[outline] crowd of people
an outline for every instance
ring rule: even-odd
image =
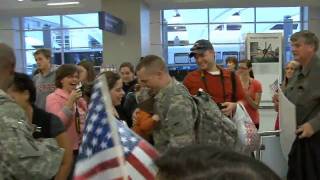
[[[189,72],[181,83],[170,75],[165,62],[161,57],[154,55],[148,55],[140,59],[135,69],[131,62],[122,63],[118,72],[106,71],[96,75],[92,62],[85,60],[76,65],[72,64],[64,64],[58,67],[54,66],[51,62],[51,51],[47,49],[39,49],[33,54],[37,64],[37,70],[31,77],[25,74],[15,72],[15,65],[16,61],[13,49],[6,44],[0,43],[0,175],[0,179],[72,179],[75,164],[82,139],[85,122],[93,86],[97,76],[105,76],[111,99],[113,116],[152,144],[162,155],[156,162],[159,169],[158,179],[279,179],[275,173],[260,162],[249,156],[206,144],[196,144],[194,127],[198,116],[197,106],[190,97],[197,94],[200,89],[209,94],[211,98],[219,107],[223,115],[231,119],[236,111],[238,102],[243,104],[256,128],[259,129],[260,120],[259,107],[262,93],[262,86],[259,80],[254,77],[251,60],[245,59],[238,61],[234,56],[226,59],[226,68],[216,64],[214,48],[209,40],[197,40],[190,50],[189,57],[194,57],[198,66],[196,70]],[[281,87],[290,101],[297,105],[297,136],[289,155],[289,162],[288,179],[320,179],[320,137],[319,133],[320,125],[320,95],[319,86],[316,82],[319,75],[320,59],[315,55],[319,45],[318,39],[311,31],[300,31],[291,36],[292,49],[294,60],[287,64],[285,71],[285,77]],[[278,96],[274,95],[273,100],[278,111]],[[279,128],[279,118],[275,128]]]

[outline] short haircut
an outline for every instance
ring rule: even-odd
[[[159,170],[158,175],[161,180],[196,180],[205,179],[226,180],[230,179],[245,180],[281,180],[272,170],[262,163],[250,157],[231,151],[223,149],[219,149],[218,147],[210,145],[192,145],[181,148],[176,148],[170,149],[158,159],[155,162]]]
[[[238,59],[234,56],[228,56],[226,59],[226,63],[231,62],[235,64],[236,64],[238,63]]]
[[[43,48],[39,48],[41,49],[38,49],[33,53],[34,57],[37,55],[41,54],[48,59],[51,59],[51,50],[49,49]]]
[[[317,36],[312,32],[307,30],[302,30],[302,31],[294,33],[290,38],[291,43],[292,42],[295,42],[302,38],[306,44],[313,45],[314,47],[315,53],[318,50],[319,46],[319,40]]]
[[[108,87],[110,91],[115,85],[118,80],[121,79],[119,74],[116,73],[111,71],[106,71],[104,72],[100,75],[104,75],[107,81]]]
[[[151,71],[160,70],[166,72],[168,72],[168,70],[164,61],[161,57],[154,55],[147,55],[141,60],[139,62],[136,68],[136,72],[140,71],[143,68],[150,72]]]
[[[87,60],[83,60],[79,63],[77,64],[80,66],[81,66],[86,69],[88,77],[87,75],[87,78],[88,82],[92,82],[94,81],[96,76],[94,67],[92,62]]]
[[[11,47],[4,43],[0,43],[0,67],[1,69],[5,69],[12,66],[15,66],[16,61],[16,57],[15,56],[14,51]]]
[[[21,92],[28,91],[30,95],[29,99],[27,100],[31,103],[29,104],[34,104],[34,103],[36,99],[36,89],[34,83],[31,79],[27,74],[21,73],[16,72],[15,74],[13,84],[12,82],[11,87],[15,90],[13,91]]]
[[[228,56],[226,59],[226,64],[229,64],[227,63],[232,62],[234,65],[235,63],[235,69],[239,68],[238,67],[238,59],[234,56]]]
[[[72,75],[77,72],[79,72],[77,66],[73,64],[63,64],[65,65],[61,65],[56,71],[56,73],[55,84],[57,88],[62,88],[62,85],[61,80],[66,77],[70,75]]]
[[[129,68],[129,69],[133,74],[134,72],[134,66],[129,62],[125,62],[121,64],[119,70],[120,72],[121,68],[125,67]]]

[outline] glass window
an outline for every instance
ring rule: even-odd
[[[64,57],[64,63],[67,64],[76,64],[83,60],[88,60],[93,62],[95,66],[101,66],[102,64],[102,50],[96,49],[90,49],[82,48],[84,49],[79,49],[76,51],[72,50],[74,51],[68,50],[64,51],[63,55]],[[55,61],[57,62],[61,62],[61,52],[56,52],[55,54],[54,52]]]
[[[206,24],[204,25],[184,25],[174,26],[172,25],[167,27],[167,31],[168,45],[185,45],[192,44],[196,41],[200,39],[208,39],[208,25]]]
[[[244,42],[244,37],[246,33],[253,33],[254,31],[254,24],[252,23],[248,23],[244,24],[238,23],[240,24],[211,24],[210,27],[210,41],[213,43],[240,43]]]
[[[43,32],[44,31],[26,31],[25,34],[24,38],[25,42],[25,49],[32,49],[43,48],[44,46],[44,38],[47,40],[45,41],[50,41],[51,37],[49,36],[48,38],[44,37],[45,36]]]
[[[100,29],[96,28],[91,28],[89,29],[72,29],[64,30],[65,42],[65,46],[63,46],[67,49],[70,49],[85,48],[89,49],[94,48],[102,48],[103,43],[102,42],[102,32]]]
[[[65,42],[63,45],[62,41],[63,43],[62,32],[61,30],[54,30],[56,31],[51,31],[52,43],[52,48],[56,50],[60,50],[61,48],[65,47],[69,44],[68,42],[68,38],[66,37],[64,38],[64,42]]]
[[[168,24],[174,24],[193,23],[207,23],[208,21],[208,9],[180,9],[176,10],[165,10],[164,13],[164,18]]]
[[[26,73],[30,75],[35,71],[37,67],[33,54],[36,51],[34,50],[27,50],[25,51],[26,57]]]
[[[289,16],[293,21],[293,33],[301,30],[301,24],[306,25],[307,21],[301,23],[300,19],[301,7],[270,7],[254,8],[220,8],[198,9],[187,9],[163,10],[164,20],[168,25],[164,29],[163,41],[169,46],[164,48],[167,54],[163,55],[168,58],[168,64],[177,64],[192,63],[192,60],[187,61],[185,57],[194,42],[200,39],[209,39],[213,44],[217,45],[218,50],[216,53],[218,63],[223,63],[226,56],[236,54],[241,58],[245,58],[245,49],[244,45],[245,39],[247,33],[283,33],[283,18]],[[219,47],[226,48],[226,51],[219,51]],[[306,29],[304,25],[302,29]],[[231,48],[232,50],[227,50]]]
[[[209,21],[210,23],[223,22],[254,22],[254,8],[215,8],[213,9],[209,9]]]
[[[257,23],[256,26],[256,32],[259,33],[283,33],[283,23],[279,23],[281,22],[277,23]],[[300,23],[298,23],[294,22],[293,25],[293,33],[296,32],[300,31],[301,30]]]
[[[192,46],[193,45],[190,45],[186,46],[169,46],[168,49],[168,64],[194,64],[195,62],[194,58],[190,59],[187,55],[188,55]],[[213,44],[213,46],[215,50],[215,56],[217,64],[223,65],[224,67],[226,57],[231,56],[235,56],[239,59],[241,49],[244,44],[240,44],[234,43],[236,44]]]
[[[27,50],[26,52],[26,56],[27,62],[26,60],[27,63],[25,64],[30,65],[36,64],[33,54],[36,50]]]
[[[48,48],[52,50],[53,54],[52,63],[59,65],[65,63],[78,63],[82,60],[85,59],[93,61],[96,66],[100,66],[102,63],[102,50],[103,46],[102,39],[102,31],[98,27],[98,13],[91,13],[87,14],[74,14],[50,16],[41,16],[23,17],[25,49],[22,51],[25,53],[27,66],[26,71],[29,75],[33,72],[36,65],[33,55],[34,49],[43,48]],[[63,22],[60,22],[61,18]]]
[[[25,37],[25,49],[30,49],[47,48],[51,48],[58,49],[62,48],[62,31],[54,30],[49,30],[51,29],[44,31],[26,31],[25,34],[24,39]],[[66,36],[65,39],[65,46],[66,46],[70,43],[67,43],[68,40]]]
[[[51,29],[60,28],[61,25],[60,20],[60,16],[34,16],[30,17],[24,17],[24,29],[27,30],[44,29]]]
[[[182,56],[184,53],[185,55],[188,54],[190,51],[190,47],[191,49],[192,45],[187,45],[189,46],[169,46],[168,49],[168,64],[180,64],[191,63],[191,61],[188,56]]]
[[[233,56],[237,57],[238,60],[240,55],[241,46],[243,46],[243,44],[213,44],[214,49],[215,51],[215,55],[216,63],[222,66],[225,66],[225,59],[229,56]]]
[[[77,14],[63,15],[63,28],[74,28],[91,27],[98,27],[98,14],[96,13],[90,13],[88,14]]]
[[[285,16],[291,16],[294,22],[295,21],[300,21],[300,7],[267,7],[265,8],[256,8],[256,21],[259,22],[275,22],[279,21],[282,22]]]

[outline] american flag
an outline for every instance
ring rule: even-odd
[[[275,94],[278,92],[279,88],[279,83],[277,78],[273,83],[269,85],[270,88],[272,93]]]
[[[94,88],[94,92],[92,95],[83,138],[79,151],[78,159],[77,159],[74,177],[75,180],[94,179],[113,179],[117,180],[128,179],[141,180],[146,179],[150,180],[154,179],[158,169],[152,161],[159,156],[155,149],[144,140],[131,131],[126,125],[115,118],[111,113],[111,102],[106,83],[104,77],[100,77]]]

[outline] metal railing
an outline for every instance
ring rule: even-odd
[[[265,150],[266,148],[267,147],[263,144],[262,143],[262,137],[273,136],[280,136],[280,134],[281,130],[276,130],[272,131],[262,131],[257,133],[260,135],[260,142],[261,142],[259,150],[256,153],[256,159],[261,160],[261,151]]]

